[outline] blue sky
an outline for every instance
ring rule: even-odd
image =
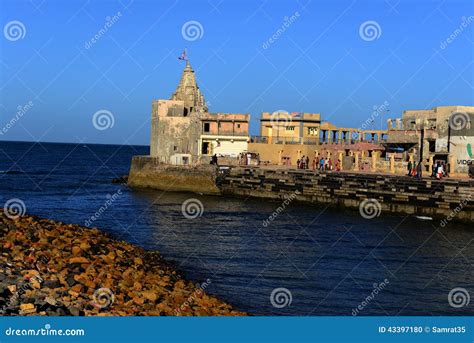
[[[185,47],[211,111],[251,113],[252,134],[258,134],[258,120],[261,112],[283,110],[321,113],[323,119],[344,127],[359,127],[372,115],[374,107],[387,104],[390,112],[378,117],[375,124],[377,128],[389,117],[398,117],[404,109],[423,109],[443,105],[473,105],[474,69],[474,1],[387,0],[345,1],[290,0],[286,1],[230,0],[179,1],[111,0],[95,1],[23,0],[0,0],[0,23],[3,33],[0,39],[0,140],[13,140],[131,144],[149,144],[151,100],[169,98],[176,86],[184,66],[177,58]],[[113,122],[100,131],[93,124],[93,116],[99,111],[113,117]],[[16,24],[20,34],[7,30]],[[189,35],[183,34],[183,26],[190,26]],[[112,24],[101,34],[108,18]],[[96,34],[99,38],[94,44],[90,41]],[[360,28],[368,25],[368,32]]]

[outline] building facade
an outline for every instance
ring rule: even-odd
[[[474,143],[474,106],[443,106],[433,108],[429,110],[407,110],[402,113],[402,118],[388,119],[388,135],[387,146],[393,150],[398,149],[405,159],[409,158],[417,162],[421,162],[427,172],[436,162],[449,164],[451,173],[467,173],[468,166],[474,162],[474,157],[470,152]]]
[[[372,151],[377,157],[386,149],[381,145],[386,139],[387,130],[362,130],[355,128],[347,128],[339,127],[327,121],[322,121],[320,113],[312,113],[276,111],[272,113],[263,111],[260,121],[260,136],[252,136],[248,148],[250,152],[258,153],[263,161],[271,164],[288,165],[296,165],[298,159],[304,156],[314,160],[322,157],[343,163],[348,170],[360,158],[372,158]]]

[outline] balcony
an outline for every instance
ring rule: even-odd
[[[218,132],[214,130],[211,130],[207,132],[203,130],[202,133],[202,135],[209,136],[233,136],[244,137],[248,137],[248,133],[246,132],[239,132],[227,131],[219,130]]]

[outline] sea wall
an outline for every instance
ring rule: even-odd
[[[240,167],[231,169],[219,179],[220,188],[223,194],[265,198],[282,199],[296,196],[296,200],[313,203],[321,203],[347,207],[358,208],[365,199],[375,199],[379,210],[426,216],[448,220],[458,220],[472,223],[474,219],[474,181],[451,180],[447,179],[442,181],[427,179],[418,180],[410,177],[339,172],[316,172],[301,170],[246,168]]]
[[[142,188],[148,188],[166,191],[186,191],[207,194],[219,194],[220,190],[216,185],[216,180],[217,174],[215,166],[211,165],[187,166],[177,166],[160,163],[158,157],[142,156],[133,156],[128,182],[129,187]]]
[[[171,191],[182,191],[206,194],[219,194],[235,196],[249,196],[261,198],[280,199],[291,197],[297,201],[327,204],[358,209],[365,199],[376,199],[376,210],[426,216],[448,220],[474,222],[474,180],[462,180],[446,179],[441,181],[425,178],[421,180],[406,176],[341,172],[316,172],[308,170],[302,170],[278,168],[240,167],[235,166],[218,172],[214,166],[206,164],[195,166],[173,166],[160,163],[157,158],[146,156],[134,156],[127,184],[132,187]]]

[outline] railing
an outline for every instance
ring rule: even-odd
[[[246,132],[239,132],[227,131],[223,131],[219,130],[219,132],[215,131],[211,132],[207,132],[203,131],[202,135],[213,136],[237,136],[241,137],[248,136],[248,133]]]
[[[251,136],[250,138],[250,142],[253,143],[268,143],[268,136]]]
[[[319,138],[315,137],[311,137],[307,138],[309,137],[303,139],[303,144],[312,145],[320,144],[319,143]]]
[[[250,143],[263,143],[267,144],[271,142],[271,144],[302,144],[309,145],[332,144],[355,144],[360,142],[364,142],[377,143],[387,142],[387,138],[382,139],[378,142],[376,139],[372,140],[371,139],[367,140],[349,139],[339,139],[329,142],[320,142],[320,139],[317,137],[307,137],[303,138],[297,137],[280,137],[258,136],[250,136]]]

